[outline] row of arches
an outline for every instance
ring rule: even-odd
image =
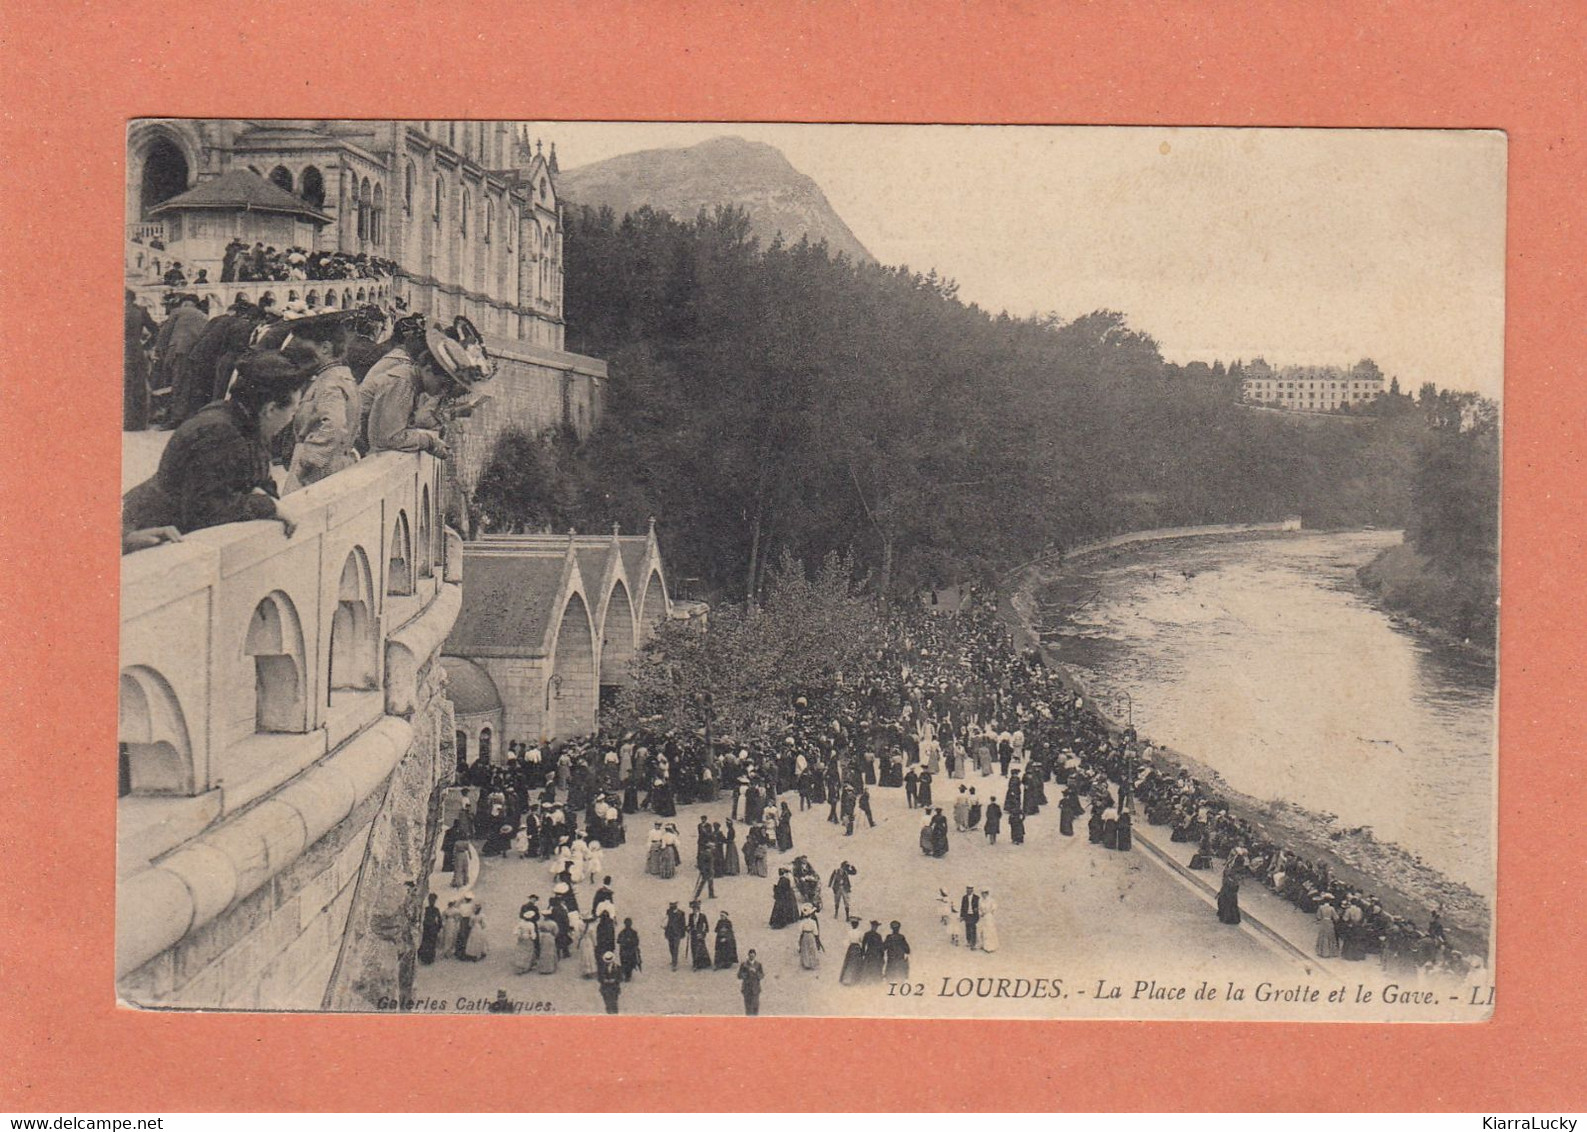
[[[277,165],[269,172],[267,179],[285,191],[298,197],[315,208],[323,208],[325,201],[325,183],[323,174],[318,167],[311,165],[304,167],[298,175],[284,165]]]
[[[191,739],[181,704],[166,677],[150,666],[136,664],[121,671],[118,729],[120,795],[190,795],[197,786]],[[298,733],[309,729],[307,651],[301,617],[290,594],[272,589],[252,609],[239,660],[252,664],[252,717],[254,733]],[[332,612],[324,682],[327,706],[335,706],[339,696],[379,690],[381,683],[381,613],[370,558],[364,547],[355,544],[344,559],[338,579],[336,605]],[[421,491],[418,541],[412,539],[406,510],[398,512],[391,534],[386,576],[386,597],[403,597],[415,593],[415,577],[432,577],[439,556],[428,484]]]

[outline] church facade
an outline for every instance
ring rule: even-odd
[[[187,282],[179,288],[205,298],[213,316],[240,297],[313,312],[367,304],[426,313],[433,325],[445,326],[461,314],[482,333],[498,367],[491,397],[477,414],[454,464],[459,485],[470,493],[503,431],[567,427],[586,437],[600,418],[606,363],[563,350],[563,215],[556,191],[556,148],[531,139],[520,124],[505,122],[368,120],[142,119],[128,129],[126,285],[155,313],[170,289],[163,274],[178,262]],[[338,279],[226,280],[224,251],[232,243],[332,253],[370,263],[372,268]],[[218,200],[204,191],[224,178],[227,185],[252,182],[258,191]]]

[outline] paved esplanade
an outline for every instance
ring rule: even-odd
[[[1130,1002],[1135,978],[1186,984],[1293,979],[1300,970],[1242,931],[1219,923],[1212,908],[1140,851],[1114,852],[1088,842],[1083,820],[1071,839],[1059,835],[1056,800],[1027,821],[1026,842],[1014,847],[1004,833],[993,847],[980,830],[960,834],[950,829],[950,853],[941,860],[924,856],[917,845],[923,811],[906,809],[903,789],[871,787],[876,828],[868,828],[861,814],[852,838],[826,819],[826,803],[800,813],[795,791],[781,795],[793,811],[793,850],[768,853],[768,878],[741,875],[716,879],[716,899],[701,898],[713,930],[724,908],[735,925],[740,959],[753,947],[766,970],[761,1006],[762,1015],[1097,1017],[1171,1016],[1173,1009]],[[694,829],[702,812],[717,822],[727,817],[732,798],[725,792],[717,804],[680,806],[677,816],[682,860],[675,877],[665,880],[645,874],[646,839],[654,818],[647,812],[626,816],[627,844],[603,851],[606,874],[613,878],[617,923],[629,916],[640,934],[644,967],[622,991],[622,1013],[743,1014],[736,970],[693,972],[684,957],[672,972],[662,928],[669,900],[686,910],[696,882]],[[501,987],[516,1001],[549,1001],[558,1013],[602,1013],[596,980],[581,978],[577,948],[554,975],[512,973],[512,957],[519,908],[533,892],[545,908],[552,888],[548,862],[512,854],[486,860],[474,893],[483,904],[490,955],[477,963],[442,957],[417,971],[415,994],[453,1004],[460,998],[490,1000]],[[777,869],[807,855],[824,884],[841,859],[854,864],[852,912],[867,922],[899,920],[912,948],[910,982],[925,985],[925,997],[889,995],[887,985],[844,987],[838,981],[849,933],[832,914],[830,889],[823,888],[821,968],[807,972],[798,965],[798,926],[772,930],[768,924]],[[957,900],[969,883],[990,889],[998,905],[999,952],[989,953],[951,946],[940,921],[939,888]],[[1013,979],[1061,978],[1069,997],[1057,1001],[939,997],[943,981],[990,976]],[[933,798],[949,812],[962,780],[984,801],[1002,798],[1007,782],[1000,774],[982,779],[973,772],[964,780],[935,776]],[[1123,1000],[1101,1003],[1094,1000],[1099,976],[1124,985]],[[440,907],[457,894],[446,872],[430,879]],[[581,909],[587,913],[599,881],[577,885]]]

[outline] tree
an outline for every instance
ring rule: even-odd
[[[851,560],[831,554],[812,575],[786,553],[769,574],[765,603],[724,603],[712,609],[704,627],[667,622],[633,661],[631,683],[620,692],[615,710],[624,727],[642,719],[661,719],[668,728],[695,730],[710,726],[719,734],[746,735],[781,715],[797,697],[833,692],[845,672],[855,672],[864,657],[884,642],[878,605],[864,592]]]
[[[472,500],[479,524],[489,530],[515,532],[545,527],[561,529],[573,523],[580,513],[580,492],[571,471],[573,450],[578,440],[568,429],[553,429],[534,436],[521,430],[506,431],[498,438],[490,462],[481,476]]]

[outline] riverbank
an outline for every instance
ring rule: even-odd
[[[1212,766],[1185,752],[1157,748],[1159,769],[1173,774],[1185,769],[1226,801],[1232,813],[1256,827],[1267,839],[1317,863],[1327,863],[1337,877],[1354,887],[1377,894],[1388,911],[1425,925],[1435,906],[1442,906],[1454,945],[1467,952],[1487,955],[1492,915],[1486,899],[1466,885],[1452,879],[1397,843],[1378,839],[1369,827],[1345,824],[1335,815],[1281,800],[1271,801],[1236,790]],[[1061,663],[1038,635],[1045,630],[1043,594],[1068,586],[1072,602],[1081,563],[1096,568],[1098,553],[1122,564],[1150,548],[1161,553],[1166,540],[1188,547],[1212,542],[1286,537],[1281,533],[1253,531],[1233,533],[1193,528],[1166,532],[1141,532],[1126,546],[1113,545],[1066,556],[1062,562],[1051,559],[1031,563],[1005,577],[1001,596],[1004,615],[1023,647],[1036,648],[1076,691],[1095,705],[1099,689],[1088,686],[1086,676]],[[1115,729],[1123,725],[1123,718],[1109,719],[1105,707],[1097,713]]]
[[[1385,549],[1357,572],[1357,579],[1376,605],[1417,630],[1453,647],[1469,649],[1490,657],[1497,652],[1497,579],[1447,574],[1435,569],[1429,559],[1407,544]]]

